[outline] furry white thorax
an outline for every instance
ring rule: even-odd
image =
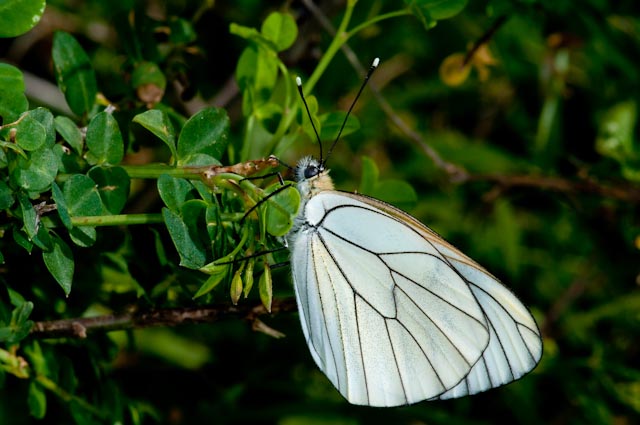
[[[325,190],[333,190],[334,186],[328,169],[325,169],[323,164],[311,156],[306,156],[299,161],[295,170],[295,178],[297,182],[297,189],[301,196],[301,201],[297,216],[291,229],[285,238],[289,247],[293,242],[305,221],[305,208],[307,203],[312,197]]]

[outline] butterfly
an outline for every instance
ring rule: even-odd
[[[298,164],[295,172],[302,203],[292,228],[286,236],[298,309],[304,335],[314,361],[343,396],[352,404],[389,407],[410,404],[424,400],[447,399],[478,393],[517,380],[535,367],[542,356],[542,339],[534,318],[518,298],[493,275],[410,215],[384,202],[367,196],[335,190],[324,161],[305,156]],[[375,60],[367,78],[378,64]],[[300,79],[297,85],[302,95]]]

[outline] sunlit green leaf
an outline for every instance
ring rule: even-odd
[[[84,143],[81,131],[78,127],[72,120],[67,117],[63,116],[56,116],[55,119],[55,126],[56,130],[69,145],[76,153],[81,154],[83,149],[83,145]]]
[[[360,123],[356,116],[350,114],[345,124],[345,120],[346,112],[335,112],[320,116],[321,128],[321,140],[334,142],[340,133],[340,137],[344,137],[355,132],[360,129]],[[338,132],[342,129],[342,133]]]
[[[172,161],[175,162],[178,156],[176,147],[175,134],[173,126],[166,113],[163,111],[153,109],[144,112],[135,116],[132,121],[138,123],[151,132],[164,142],[170,149],[172,156]]]
[[[29,115],[25,115],[19,122],[16,128],[15,140],[20,147],[27,151],[37,150],[45,144],[46,135],[46,131],[43,125]]]
[[[0,37],[15,37],[27,32],[39,22],[45,10],[46,0],[5,0],[0,3]]]
[[[24,93],[25,87],[22,72],[17,68],[11,65],[4,63],[0,63],[0,115],[4,120],[5,123],[15,121],[28,107],[28,102]]]
[[[229,119],[225,110],[218,108],[205,108],[190,118],[185,124],[181,132],[178,140],[177,151],[180,165],[194,164],[191,162],[185,163],[184,158],[197,154],[204,154],[209,155],[219,161],[226,150],[228,143]]]
[[[288,233],[292,226],[300,205],[300,194],[293,186],[282,188],[282,186],[277,185],[272,187],[266,192],[268,198],[265,199],[266,217],[266,228],[267,232],[274,236],[283,236]],[[278,191],[275,195],[269,196],[269,193]]]
[[[115,165],[120,163],[124,155],[124,142],[117,122],[113,116],[107,112],[101,112],[92,118],[88,126],[86,134],[86,144],[88,151],[86,155],[87,161],[93,165]]]
[[[52,149],[44,147],[30,153],[29,158],[25,159],[21,156],[16,159],[17,166],[13,171],[11,176],[16,184],[26,190],[33,192],[38,192],[46,190],[54,180],[58,171],[58,164],[56,156]]]
[[[273,12],[264,21],[261,28],[261,32],[265,38],[273,42],[277,50],[280,51],[287,49],[293,44],[297,36],[297,27],[294,19],[291,15]]]
[[[195,198],[195,191],[193,186],[187,179],[175,178],[165,174],[164,174],[159,177],[157,184],[160,197],[168,208],[174,211],[179,211],[183,204],[187,201]]]
[[[53,45],[52,56],[58,85],[63,92],[71,110],[78,115],[83,115],[89,112],[92,108],[95,102],[97,91],[97,84],[95,74],[88,57],[84,50],[73,36],[64,32],[55,32],[53,40]]]

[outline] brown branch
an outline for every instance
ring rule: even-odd
[[[145,311],[93,317],[36,322],[31,330],[30,335],[34,338],[61,338],[66,337],[83,339],[87,337],[89,333],[159,326],[175,326],[187,324],[211,323],[230,318],[242,319],[252,323],[254,329],[264,332],[266,326],[267,334],[278,335],[257,318],[263,315],[296,311],[296,299],[292,298],[274,299],[270,314],[262,304],[250,304],[232,305],[226,304],[198,307],[155,309]]]
[[[640,188],[627,185],[617,187],[601,184],[591,179],[572,180],[556,177],[551,177],[535,175],[509,175],[487,174],[479,174],[475,175],[469,175],[459,183],[471,181],[485,181],[495,183],[505,191],[513,187],[529,187],[557,192],[570,194],[575,193],[587,193],[596,195],[607,198],[630,202],[640,202]]]

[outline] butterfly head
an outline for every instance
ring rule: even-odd
[[[333,183],[328,174],[329,170],[325,168],[324,163],[310,156],[302,158],[298,163],[295,171],[297,186],[299,191],[304,198],[309,198],[324,190],[331,190],[334,188]]]

